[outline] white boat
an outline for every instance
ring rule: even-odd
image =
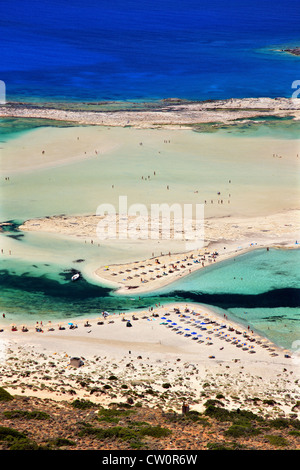
[[[71,278],[72,281],[76,281],[80,276],[79,273],[75,273],[77,274],[74,274]]]

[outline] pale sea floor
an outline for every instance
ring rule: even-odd
[[[128,204],[143,203],[149,208],[151,203],[203,203],[206,199],[205,217],[234,215],[241,216],[264,215],[298,207],[299,195],[299,160],[297,156],[299,145],[298,139],[261,135],[257,137],[246,133],[238,136],[223,132],[213,133],[197,133],[189,130],[173,131],[160,129],[154,130],[91,127],[51,128],[34,129],[20,134],[1,143],[1,181],[0,185],[1,205],[0,219],[22,221],[30,218],[61,214],[78,214],[95,213],[99,204],[109,203],[118,208],[119,196],[127,196]],[[59,271],[79,266],[73,262],[80,257],[86,261],[80,266],[88,279],[92,280],[93,270],[106,263],[121,262],[148,257],[153,250],[167,250],[168,243],[153,246],[131,243],[101,244],[97,246],[78,241],[68,241],[62,237],[37,233],[27,233],[20,240],[1,234],[0,243],[4,250],[2,257],[2,269],[8,269],[19,275],[37,270],[38,274],[57,280]],[[216,203],[222,198],[223,204]]]

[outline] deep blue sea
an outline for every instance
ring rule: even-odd
[[[152,100],[175,97],[192,100],[223,99],[234,97],[290,97],[293,91],[291,87],[293,81],[300,79],[299,58],[277,50],[285,47],[300,45],[300,10],[298,0],[252,0],[247,2],[239,0],[163,0],[159,1],[123,0],[49,0],[45,2],[38,0],[13,0],[13,2],[0,1],[0,40],[1,46],[0,77],[6,84],[7,100],[38,101],[50,100],[91,101],[114,100]]]

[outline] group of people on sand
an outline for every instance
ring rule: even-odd
[[[179,272],[181,268],[182,269],[187,269],[188,267],[190,273],[192,271],[191,267],[195,264],[201,264],[203,268],[206,261],[210,262],[216,262],[217,256],[218,258],[219,253],[215,251],[211,254],[209,253],[203,254],[205,255],[199,254],[200,259],[196,259],[193,254],[189,257],[187,257],[180,261],[172,262],[169,265],[169,267],[166,266],[166,264],[161,265],[161,263],[159,259],[155,259],[155,264],[160,265],[160,269],[163,269],[163,272],[156,275],[156,278],[152,278],[149,280],[154,280],[157,278],[161,278],[162,276],[166,276],[175,272]],[[140,277],[140,282],[142,283],[149,282],[148,279]],[[133,279],[129,275],[126,280]],[[141,274],[147,274],[145,271]],[[206,258],[206,254],[208,254],[208,258]],[[149,272],[153,272],[150,269]],[[148,265],[151,267],[153,265]]]

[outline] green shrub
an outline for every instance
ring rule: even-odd
[[[266,423],[271,427],[272,427],[276,429],[287,429],[288,427],[292,427],[296,429],[300,429],[300,421],[295,419],[296,420],[285,418],[275,418],[277,419],[270,420]]]
[[[0,441],[9,440],[17,438],[26,438],[26,435],[12,428],[7,427],[3,426],[0,426]]]
[[[149,388],[145,390],[145,393],[151,395],[156,396],[159,394],[151,388]]]
[[[129,424],[129,426],[134,427],[151,426],[150,425],[148,422],[142,421],[132,421]]]
[[[292,411],[294,411],[298,409],[299,407],[300,409],[300,401],[297,401],[295,405],[293,406]]]
[[[205,418],[198,412],[194,410],[192,410],[190,411],[184,415],[184,417],[187,421],[191,421],[205,425],[209,424],[207,418]]]
[[[145,446],[143,442],[137,439],[137,440],[132,439],[130,443],[130,447],[134,450],[138,450],[144,448],[145,448]]]
[[[163,382],[162,387],[166,389],[171,388],[171,384],[169,383],[164,383]]]
[[[50,418],[50,417],[47,413],[39,411],[33,411],[17,410],[13,410],[11,411],[4,411],[3,413],[6,418],[13,419],[27,419],[46,420]]]
[[[60,447],[72,446],[76,446],[76,442],[72,441],[68,440],[70,439],[62,438],[58,437],[58,438],[51,440],[48,442],[51,446]]]
[[[272,427],[277,429],[288,428],[289,426],[289,420],[284,418],[275,418],[277,419],[270,420],[268,421],[268,425]]]
[[[166,437],[171,434],[171,431],[169,429],[160,427],[161,426],[154,426],[148,425],[150,426],[142,427],[139,431],[142,437],[143,436],[149,436],[157,438]]]
[[[114,410],[108,409],[103,409],[105,408],[98,410],[98,420],[101,421],[109,422],[114,423],[118,423],[120,418],[126,416],[127,416],[133,412],[132,410],[120,410],[112,409]]]
[[[276,401],[272,399],[267,399],[263,400],[263,403],[268,405],[272,406],[276,405]]]
[[[300,437],[300,431],[296,430],[292,430],[288,432],[290,433],[289,434],[293,436]]]
[[[216,451],[223,450],[231,450],[229,451],[235,450],[239,450],[246,449],[246,447],[245,446],[238,443],[232,442],[229,443],[225,442],[226,443],[220,442],[221,443],[216,442],[218,443],[207,443],[207,446],[208,450],[218,450]]]
[[[216,419],[219,421],[230,421],[232,420],[232,416],[231,412],[225,409],[217,407],[213,405],[208,405],[205,411],[205,415]]]
[[[127,441],[132,442],[138,442],[142,438],[146,436],[152,436],[150,437],[160,438],[168,436],[172,432],[164,427],[156,426],[146,425],[148,426],[142,426],[137,429],[133,429],[132,427],[126,427],[118,426],[107,428],[98,428],[90,426],[85,426],[80,433],[81,436],[86,435],[92,435],[99,439],[111,439],[116,438]]]
[[[225,398],[223,394],[220,393],[216,395],[216,399],[224,399]]]
[[[262,418],[250,411],[237,409],[238,410],[227,410],[211,404],[209,399],[207,403],[209,403],[206,409],[204,414],[211,417],[216,419],[219,421],[227,421],[238,422],[239,424],[253,421],[262,422],[264,418]]]
[[[21,450],[21,451],[26,450],[39,450],[40,448],[35,442],[25,438],[26,439],[18,439],[13,442],[9,449],[12,451],[16,451]]]
[[[14,399],[14,398],[11,394],[1,387],[0,388],[0,401],[10,401]]]
[[[28,439],[26,435],[12,428],[0,426],[0,441],[5,442],[10,450],[36,450],[39,448],[36,443]]]
[[[246,426],[247,425],[233,424],[229,429],[224,432],[225,437],[226,436],[231,436],[236,438],[241,437],[243,437],[260,434],[259,430],[254,428],[250,425]]]
[[[285,447],[289,445],[288,441],[284,438],[282,436],[274,435],[266,435],[265,437],[267,438],[270,443],[271,444],[277,447]]]
[[[290,420],[290,425],[295,429],[300,430],[300,421],[297,419],[293,420],[295,419],[291,420],[293,419]]]
[[[216,399],[210,399],[208,400],[204,403],[205,408],[206,407],[207,407],[211,405],[215,407],[223,407],[224,405],[223,403]]]
[[[92,402],[88,400],[82,399],[77,399],[72,402],[71,401],[71,405],[75,408],[82,409],[89,409],[95,407],[97,407],[97,405]]]

